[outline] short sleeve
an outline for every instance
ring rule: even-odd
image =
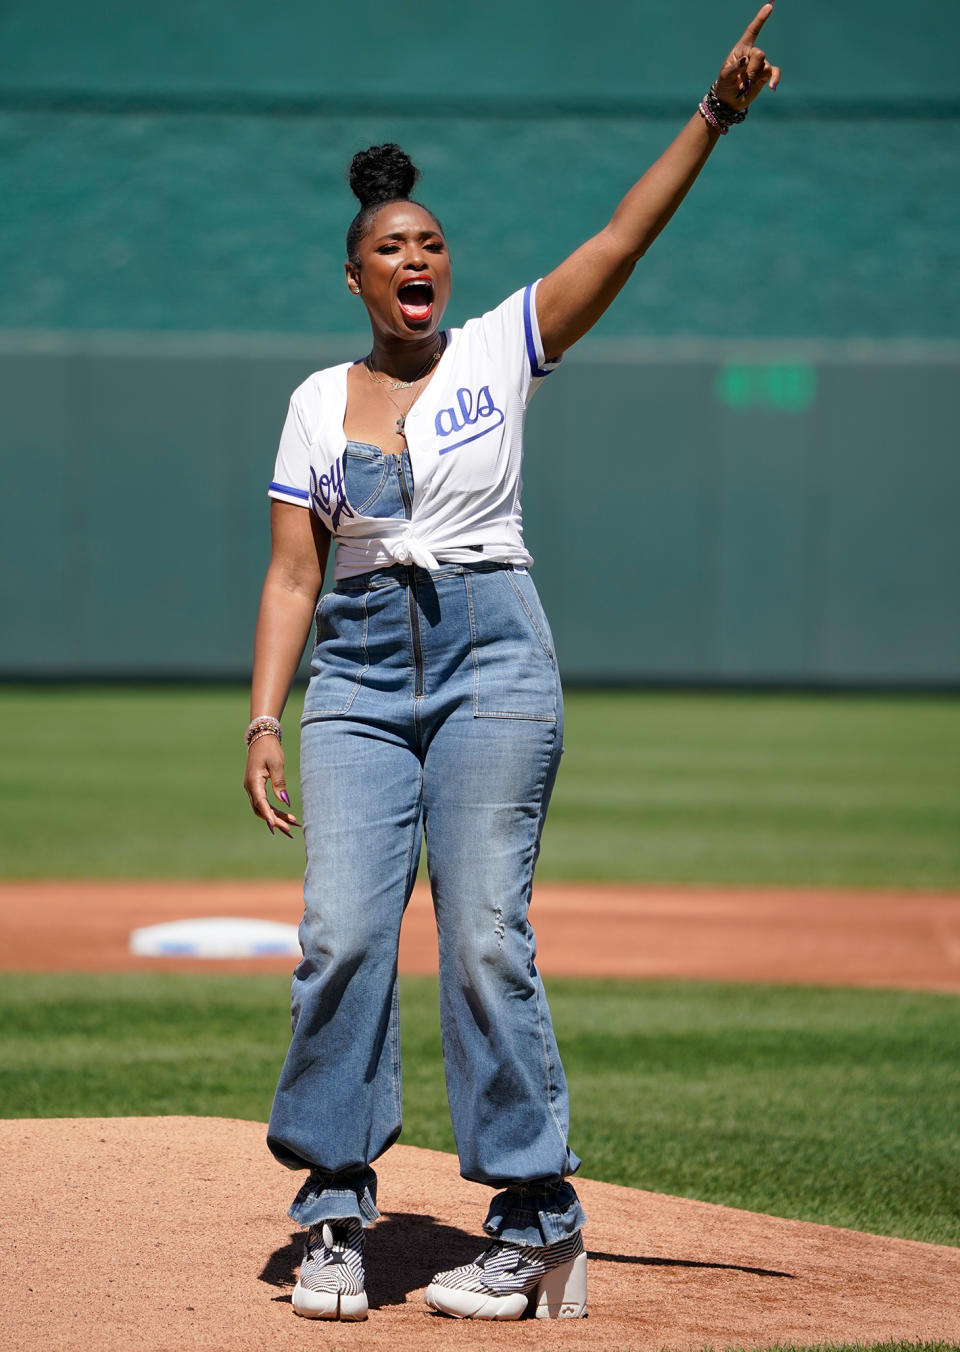
[[[273,477],[268,489],[268,495],[276,500],[306,507],[310,506],[310,439],[297,398],[295,393],[290,402],[280,441]]]
[[[543,348],[536,312],[535,298],[539,280],[514,293],[495,309],[482,316],[480,322],[488,352],[505,368],[504,373],[519,390],[526,404],[542,380],[556,369],[560,361],[547,361]]]

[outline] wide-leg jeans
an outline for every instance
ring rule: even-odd
[[[273,1103],[268,1140],[274,1155],[289,1167],[311,1170],[290,1212],[302,1225],[345,1216],[376,1219],[376,1177],[370,1166],[398,1137],[401,1126],[401,1066],[397,987],[397,952],[401,920],[416,878],[423,834],[438,931],[440,1012],[447,1091],[462,1176],[498,1189],[484,1225],[488,1232],[516,1243],[543,1245],[577,1231],[585,1219],[568,1177],[581,1163],[568,1147],[568,1093],[536,957],[528,910],[541,832],[562,749],[562,698],[550,631],[529,573],[505,564],[441,565],[439,570],[394,566],[339,583],[319,604],[312,674],[304,702],[301,747],[302,802],[307,858],[300,939],[304,957],[293,974],[293,1036]]]

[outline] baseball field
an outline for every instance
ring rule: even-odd
[[[287,1035],[288,959],[213,963],[132,958],[128,931],[151,921],[219,913],[297,921],[300,844],[268,837],[240,790],[245,694],[240,688],[8,687],[0,691],[7,740],[0,781],[5,828],[0,891],[3,1039],[0,1094],[12,1286],[0,1323],[2,1348],[144,1349],[281,1347],[313,1341],[354,1348],[507,1345],[645,1349],[960,1346],[960,698],[576,691],[568,696],[566,754],[543,846],[532,918],[572,1092],[574,1145],[584,1162],[592,1293],[586,1324],[473,1327],[423,1313],[419,1291],[442,1261],[473,1256],[484,1197],[458,1179],[442,1081],[429,901],[421,886],[410,906],[401,952],[405,1112],[404,1141],[382,1161],[381,1221],[371,1234],[372,1316],[364,1327],[303,1325],[287,1308],[299,1250],[284,1212],[293,1180],[267,1156],[262,1131]],[[290,780],[296,776],[296,718],[287,716]]]

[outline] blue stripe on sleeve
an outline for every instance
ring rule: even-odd
[[[269,485],[268,492],[277,492],[303,500],[308,502],[310,496],[308,491],[284,485],[272,480]]]
[[[523,300],[523,313],[525,338],[528,358],[532,373],[536,377],[544,377],[550,374],[555,368],[555,363],[544,369],[539,366],[534,339],[531,308],[534,282],[525,288]]]

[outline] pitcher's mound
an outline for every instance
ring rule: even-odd
[[[454,1156],[398,1145],[379,1162],[381,1221],[368,1233],[367,1258],[370,1317],[365,1324],[312,1323],[293,1316],[290,1295],[300,1254],[299,1238],[284,1212],[302,1176],[288,1173],[270,1160],[260,1124],[232,1120],[168,1117],[148,1119],[19,1120],[0,1122],[3,1171],[1,1231],[7,1256],[0,1324],[0,1347],[25,1352],[257,1352],[277,1348],[417,1349],[595,1348],[604,1352],[802,1343],[960,1339],[960,1251],[790,1221],[583,1180],[577,1185],[589,1217],[590,1315],[586,1321],[485,1324],[453,1321],[427,1311],[422,1291],[436,1270],[470,1260],[484,1247],[478,1231],[489,1193],[459,1179]]]

